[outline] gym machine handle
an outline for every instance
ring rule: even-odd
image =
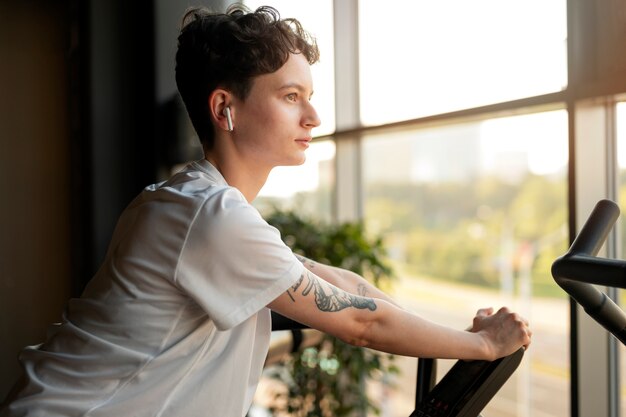
[[[609,232],[619,217],[620,211],[618,206],[610,200],[601,200],[596,205],[592,212],[566,254],[559,258],[553,263],[551,271],[555,281],[562,288],[578,303],[584,308],[585,312],[611,333],[626,346],[626,314],[604,293],[600,291],[591,284],[622,288],[626,288],[626,261],[595,257],[605,241]]]

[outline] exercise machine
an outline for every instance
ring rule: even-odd
[[[416,409],[409,417],[477,417],[480,413],[517,368],[524,356],[524,349],[521,348],[513,354],[492,362],[479,360],[469,361],[458,360],[437,384],[433,386],[434,372],[428,370],[435,361],[431,359],[418,359],[418,382],[416,388]]]
[[[620,213],[619,207],[613,202],[609,200],[600,200],[596,205],[566,254],[559,258],[553,263],[551,272],[556,283],[568,293],[576,302],[582,306],[586,313],[623,343],[626,345],[626,314],[608,295],[598,289],[593,284],[610,287],[626,288],[626,261],[613,259],[601,258],[596,256],[618,218]]]
[[[436,384],[436,360],[420,358],[418,362],[415,409],[409,417],[477,417],[502,386],[509,378],[519,365],[524,355],[524,349],[520,348],[516,353],[492,362],[479,360],[471,361],[458,360],[448,372]],[[272,330],[291,330],[294,336],[294,347],[292,351],[297,350],[296,342],[301,339],[298,332],[307,327],[272,311]]]

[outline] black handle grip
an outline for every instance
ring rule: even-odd
[[[273,311],[271,311],[272,331],[291,330],[295,330],[306,329],[309,327]]]
[[[626,288],[626,261],[595,257],[605,241],[609,232],[619,217],[620,211],[618,206],[610,200],[601,200],[597,204],[566,254],[559,258],[553,263],[551,271],[555,281],[562,288],[577,302],[581,305],[588,314],[624,344],[626,345],[626,314],[604,293],[595,288],[593,284],[622,288]]]

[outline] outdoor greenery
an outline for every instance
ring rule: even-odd
[[[565,294],[553,281],[550,272],[552,262],[566,251],[569,244],[567,201],[567,186],[561,174],[554,177],[529,175],[514,183],[495,177],[488,178],[480,177],[468,182],[430,183],[365,183],[365,220],[361,223],[332,226],[300,216],[291,211],[276,211],[268,220],[280,229],[286,241],[295,251],[315,260],[352,269],[376,283],[385,285],[391,275],[390,265],[400,268],[405,277],[415,276],[479,286],[501,291],[508,285],[511,292],[519,291],[518,281],[523,276],[530,280],[532,296],[563,298]],[[363,393],[366,381],[380,379],[385,372],[397,372],[386,356],[350,347],[332,338],[326,338],[322,343],[293,357],[274,373],[286,383],[288,389],[285,407],[276,413],[287,412],[296,417],[366,415],[377,409]],[[324,218],[328,220],[331,190],[325,189],[312,193],[300,193],[292,202],[303,202],[317,214],[324,211]],[[619,206],[626,212],[626,170],[620,177]],[[626,249],[626,222],[620,222],[622,247]]]
[[[286,395],[274,411],[275,415],[286,415],[297,417],[350,417],[363,416],[380,413],[377,406],[367,395],[365,387],[368,382],[381,380],[385,374],[398,372],[390,355],[349,345],[331,336],[325,336],[321,342],[292,355],[279,367],[274,367],[270,375],[282,381],[286,387]],[[267,218],[268,222],[279,229],[285,242],[297,253],[319,262],[352,270],[377,285],[389,284],[393,274],[385,259],[385,252],[381,238],[367,238],[362,223],[327,224],[304,218],[295,212],[276,211]]]
[[[368,236],[382,237],[389,263],[399,268],[409,276],[418,276],[497,289],[509,286],[515,289],[518,278],[522,276],[530,277],[534,296],[563,297],[563,293],[551,277],[550,268],[553,261],[567,250],[568,243],[567,218],[567,186],[561,175],[554,177],[530,175],[514,183],[495,177],[478,177],[472,181],[440,183],[366,183],[364,233]],[[325,189],[312,193],[299,193],[293,201],[307,201],[306,207],[327,207],[330,191]],[[319,195],[324,203],[316,200]]]
[[[554,180],[544,176],[529,176],[517,184],[508,183],[497,178],[482,178],[469,183],[429,184],[374,184],[367,187],[366,222],[369,231],[384,236],[386,245],[394,261],[403,265],[403,269],[415,275],[433,277],[437,279],[494,288],[510,285],[514,288],[515,281],[523,275],[531,279],[533,293],[537,296],[563,296],[552,279],[549,266],[568,247],[566,189],[563,180]]]

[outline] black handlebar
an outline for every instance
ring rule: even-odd
[[[597,204],[566,254],[559,258],[553,263],[551,271],[555,281],[562,288],[577,302],[584,308],[585,312],[626,345],[626,313],[604,293],[595,288],[592,284],[614,287],[626,288],[626,261],[595,257],[605,241],[609,232],[619,217],[620,211],[618,206],[610,200],[601,200]]]

